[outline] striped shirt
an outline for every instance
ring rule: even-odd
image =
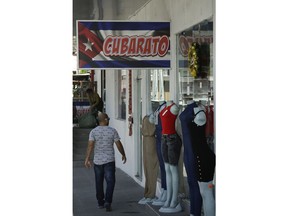
[[[94,157],[93,161],[95,165],[100,165],[115,161],[115,156],[113,143],[121,139],[120,138],[118,132],[113,128],[109,126],[98,126],[92,130],[91,131],[89,135],[89,141],[94,141],[95,145],[94,146]]]

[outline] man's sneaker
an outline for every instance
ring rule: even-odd
[[[112,209],[111,208],[111,204],[107,203],[105,204],[106,212],[110,212]]]
[[[98,209],[103,209],[104,207],[104,205],[98,205]]]

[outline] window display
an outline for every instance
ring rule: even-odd
[[[182,106],[186,106],[188,101],[192,100],[196,101],[200,101],[205,104],[209,104],[213,103],[213,60],[213,22],[206,20],[202,22],[185,31],[184,31],[177,35],[177,52],[177,58],[179,77],[179,91],[180,95],[179,104]]]
[[[196,215],[200,215],[202,207],[201,202],[202,199],[204,215],[214,215],[215,209],[214,189],[215,185],[214,179],[215,159],[214,126],[214,95],[213,54],[213,24],[212,20],[206,20],[177,35],[177,63],[179,87],[179,105],[181,111],[179,117],[181,123],[182,133],[186,135],[182,136],[184,158],[184,165],[183,174],[186,179],[188,184],[185,188],[190,188],[185,192],[190,202],[190,214]],[[200,163],[199,149],[201,149],[202,158],[205,163],[211,172],[208,179],[202,179],[204,170]],[[203,127],[196,122],[196,116],[199,112],[202,109],[202,122],[206,121]],[[191,120],[195,124],[190,124]],[[196,174],[199,175],[197,180]],[[200,167],[202,169],[195,169]]]

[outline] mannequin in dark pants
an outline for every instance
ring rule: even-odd
[[[161,178],[161,193],[158,199],[151,204],[153,205],[160,206],[164,205],[165,202],[167,197],[167,191],[166,178],[166,174],[164,162],[161,151],[161,143],[162,129],[161,120],[159,115],[160,111],[166,107],[166,102],[164,101],[162,101],[154,113],[154,120],[150,119],[151,123],[153,120],[156,128],[155,134],[156,138],[156,146],[157,156],[159,161]]]
[[[198,183],[195,164],[195,157],[192,146],[193,138],[191,134],[191,129],[193,122],[193,116],[194,112],[193,108],[197,105],[191,101],[189,105],[180,113],[179,118],[180,119],[182,132],[183,140],[182,140],[184,148],[184,163],[187,175],[187,179],[189,187],[190,207],[190,216],[201,216],[202,200]]]

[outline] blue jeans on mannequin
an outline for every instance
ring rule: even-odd
[[[191,146],[187,147],[186,145],[186,149],[184,151],[184,163],[187,175],[187,180],[189,187],[190,207],[190,215],[197,216],[201,216],[202,203],[202,199],[201,195],[200,190],[196,176],[195,166],[194,159],[194,155],[192,151],[192,147]]]
[[[98,201],[98,205],[103,207],[104,203],[108,204],[112,203],[113,194],[116,180],[115,175],[115,170],[116,172],[115,166],[115,162],[110,162],[102,165],[98,165],[94,164],[95,181],[96,187],[96,197]],[[105,180],[107,185],[105,194],[105,198],[104,195],[104,178]]]
[[[156,126],[156,149],[159,162],[160,169],[161,181],[161,187],[165,190],[167,190],[166,179],[166,174],[164,161],[162,156],[161,143],[161,139],[162,135],[161,133],[162,127],[157,125]],[[161,120],[158,120],[159,124],[161,124],[160,121]]]

